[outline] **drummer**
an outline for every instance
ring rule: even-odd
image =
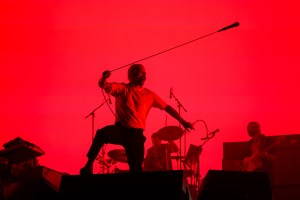
[[[145,171],[160,171],[173,170],[171,158],[171,153],[175,153],[179,150],[176,144],[172,141],[171,140],[166,143],[162,143],[162,141],[160,137],[159,136],[158,132],[156,132],[151,135],[152,146],[147,150],[143,165],[144,172]]]

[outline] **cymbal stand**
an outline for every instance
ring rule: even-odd
[[[187,112],[187,111],[183,106],[181,103],[176,97],[173,92],[173,89],[171,89],[170,92],[170,98],[172,98],[173,97],[177,103],[178,111],[180,117],[181,113],[181,109],[182,107],[185,112]],[[182,156],[182,140],[180,137],[179,143],[180,141],[179,149],[180,159]],[[186,152],[186,133],[184,133],[184,156]],[[179,166],[181,171],[181,161],[179,161]],[[179,127],[181,127],[180,121],[179,123]]]
[[[100,155],[99,157],[99,154],[96,158],[96,160],[99,160],[99,164],[101,165],[102,170],[101,170],[103,174],[105,173],[109,173],[109,167],[110,167],[106,161],[105,158],[106,151],[105,153],[106,145],[108,144],[104,144],[104,145],[101,150]],[[107,172],[106,170],[107,168]]]
[[[111,173],[110,170],[111,167],[115,165],[116,165],[116,163],[118,162],[112,159],[104,159],[104,158],[99,156],[97,159],[99,160],[99,163],[101,166],[100,170],[101,169],[98,173],[99,174],[106,174]],[[114,167],[117,168],[116,166]]]

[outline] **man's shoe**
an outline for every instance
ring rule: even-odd
[[[80,175],[92,175],[92,169],[85,167],[84,167],[80,169]]]

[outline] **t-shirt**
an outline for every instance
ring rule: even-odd
[[[136,128],[140,128],[145,129],[146,119],[152,107],[157,108],[164,110],[168,104],[164,100],[160,98],[157,94],[150,90],[144,87],[138,87],[123,83],[116,83],[112,82],[114,83],[110,83],[111,89],[108,93],[116,98],[115,104],[116,120],[126,127]]]

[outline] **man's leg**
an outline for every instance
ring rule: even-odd
[[[122,132],[118,126],[113,125],[109,125],[97,130],[95,137],[93,140],[89,150],[87,154],[88,159],[84,167],[80,169],[80,173],[81,175],[85,175],[92,174],[92,172],[93,164],[96,158],[104,144],[110,143],[115,144],[121,144],[122,142],[122,136],[121,132]]]
[[[136,130],[129,130],[131,131],[126,133],[127,135],[124,146],[126,152],[127,158],[128,163],[130,172],[137,173],[142,171],[142,166],[144,158],[144,146],[145,138],[143,134],[143,131],[139,129],[134,129]]]

